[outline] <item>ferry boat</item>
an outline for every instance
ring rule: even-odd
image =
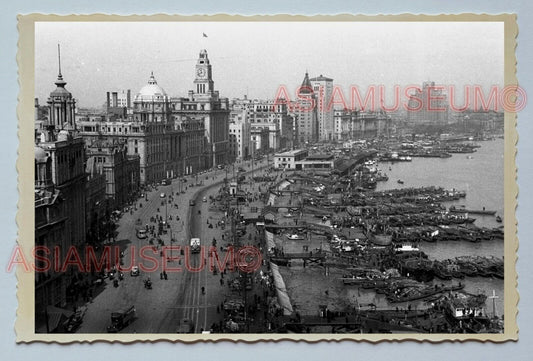
[[[403,244],[395,247],[395,251],[396,253],[413,252],[418,252],[419,250],[419,248],[409,244]]]
[[[486,210],[485,209],[479,210],[473,210],[462,208],[456,208],[455,206],[451,206],[449,209],[449,212],[456,213],[469,213],[473,214],[490,215],[495,215],[496,213],[496,211]]]

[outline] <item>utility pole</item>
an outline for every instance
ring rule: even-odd
[[[227,187],[228,177],[228,170],[229,164],[226,164],[225,167],[225,181]]]
[[[257,143],[253,142],[252,145],[253,143],[252,150],[252,171],[251,176],[253,181],[254,173],[254,167],[255,151],[256,146],[255,144]]]
[[[500,297],[496,296],[495,291],[494,289],[493,292],[491,296],[488,297],[491,299],[492,299],[493,309],[493,318],[497,318],[496,317],[495,300]]]

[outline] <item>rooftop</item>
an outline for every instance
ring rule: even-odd
[[[333,81],[333,79],[326,77],[321,74],[320,75],[320,76],[310,79],[310,81]]]
[[[327,154],[314,154],[307,157],[306,160],[326,160],[333,159],[334,157],[333,155]]]
[[[307,150],[301,149],[295,149],[297,150],[292,150],[280,153],[276,153],[275,156],[278,157],[289,157],[298,155],[307,152]]]

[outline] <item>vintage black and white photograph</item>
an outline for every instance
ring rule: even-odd
[[[230,21],[35,21],[34,34],[34,116],[33,122],[34,172],[34,223],[18,227],[34,227],[33,257],[25,259],[34,271],[34,334],[70,334],[82,341],[88,333],[114,340],[120,334],[165,334],[175,341],[190,336],[226,339],[232,335],[255,334],[305,338],[305,334],[379,335],[440,335],[443,340],[456,335],[503,335],[516,315],[505,313],[517,305],[506,305],[507,275],[514,275],[514,253],[505,250],[514,240],[514,194],[504,194],[515,178],[507,177],[506,169],[514,170],[514,157],[505,158],[514,121],[506,116],[522,104],[512,98],[521,91],[505,80],[506,37],[504,21]]]

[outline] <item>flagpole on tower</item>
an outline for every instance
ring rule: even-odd
[[[207,49],[207,42],[208,36],[204,31],[202,34],[202,38],[201,42],[202,44],[202,48]]]

